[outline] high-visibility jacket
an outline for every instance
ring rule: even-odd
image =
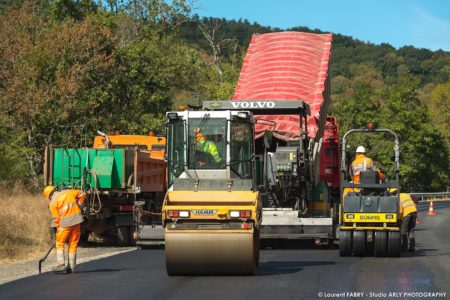
[[[216,163],[220,163],[222,160],[222,158],[218,150],[218,148],[216,144],[214,142],[206,140],[200,140],[199,142],[198,140],[196,145],[198,150],[203,152],[208,153],[211,155]]]
[[[73,226],[79,224],[83,222],[83,218],[80,207],[84,202],[86,198],[86,193],[79,190],[63,190],[65,191],[56,192],[52,195],[49,206],[51,213],[52,219],[57,228],[65,228]]]
[[[359,176],[360,178],[360,172],[369,171],[375,171],[378,173],[379,179],[383,181],[384,180],[384,176],[382,172],[376,167],[372,159],[368,157],[367,157],[363,154],[356,154],[356,158],[355,159],[352,163],[350,167],[351,174],[353,182],[353,183],[358,184],[360,183]]]
[[[408,215],[412,213],[417,212],[417,209],[415,204],[409,194],[405,193],[400,193],[400,215],[402,219]]]

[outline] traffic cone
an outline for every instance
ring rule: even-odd
[[[436,213],[434,210],[433,201],[430,201],[429,209],[428,214],[429,215],[435,215]]]

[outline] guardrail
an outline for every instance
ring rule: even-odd
[[[441,192],[437,193],[410,193],[410,195],[418,201],[433,201],[446,200],[450,200],[450,192]]]

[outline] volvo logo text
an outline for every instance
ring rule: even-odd
[[[260,108],[274,108],[275,106],[275,102],[271,101],[259,101],[255,102],[239,101],[232,101],[231,104],[235,109],[237,108],[244,109],[253,108],[251,109]]]

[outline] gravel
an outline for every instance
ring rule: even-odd
[[[0,285],[8,282],[27,277],[37,275],[39,274],[38,267],[38,260],[46,253],[44,252],[41,256],[34,259],[30,259],[16,262],[6,263],[0,265]],[[85,263],[86,262],[103,258],[131,251],[136,250],[136,247],[121,247],[99,246],[80,246],[77,255],[77,264]],[[56,252],[54,249],[48,257],[47,260],[42,263],[42,273],[50,272],[52,267],[56,264]],[[67,252],[66,254],[66,260],[67,258]]]

